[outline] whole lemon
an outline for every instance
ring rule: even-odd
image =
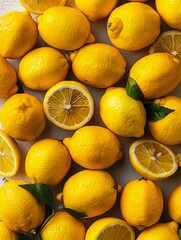
[[[92,86],[99,88],[106,88],[113,85],[119,81],[123,76],[125,72],[126,66],[127,64],[125,58],[120,51],[113,47],[107,44],[101,43],[93,43],[95,44],[90,44],[79,49],[79,50],[75,51],[69,56],[72,61],[72,66],[73,72],[78,79],[83,82]]]
[[[122,158],[122,154],[121,145],[119,141],[115,135],[109,130],[105,128],[98,126],[86,126],[81,128],[74,132],[73,136],[68,138],[64,138],[63,142],[67,148],[68,148],[73,160],[80,165],[86,168],[93,169],[102,169],[107,168],[114,164],[114,163]]]
[[[8,61],[0,55],[0,67],[1,65],[0,72],[0,98],[2,98],[10,96],[14,94],[18,91],[18,88],[16,84],[17,82],[17,77],[16,73],[14,69]]]
[[[29,183],[23,180],[10,180],[0,187],[0,218],[9,229],[16,232],[28,232],[34,229],[40,225],[44,219],[45,215],[45,209],[44,205],[39,202],[33,195],[26,190],[20,187],[19,185],[22,185],[27,184]]]
[[[44,240],[57,240],[61,239],[66,240],[70,240],[75,239],[80,240],[84,240],[86,229],[83,223],[79,220],[73,217],[69,214],[65,212],[57,212],[48,222],[45,226],[41,231],[41,239]]]
[[[114,9],[110,15],[107,24],[107,30],[109,38],[113,45],[121,49],[129,51],[134,51],[139,50],[148,46],[156,39],[160,32],[160,18],[157,12],[151,7],[143,3],[135,2],[131,2],[122,5]]]
[[[63,192],[57,195],[57,199],[63,202],[65,208],[69,208],[81,213],[86,214],[86,217],[93,217],[98,216],[106,212],[113,207],[116,201],[117,193],[121,190],[121,186],[115,183],[115,181],[112,177],[107,171],[101,170],[83,170],[76,173],[69,178],[65,183],[63,188]]]
[[[178,233],[177,234],[178,228],[178,224],[176,222],[172,221],[173,222],[163,223],[155,224],[155,225],[150,227],[146,229],[142,232],[140,234],[137,239],[138,240],[162,240],[160,239],[169,240],[178,240],[180,239]]]
[[[85,16],[80,10],[65,6],[56,6],[48,9],[42,15],[38,17],[38,27],[40,35],[44,41],[48,43],[49,45],[59,49],[66,50],[74,50],[79,48],[87,43],[91,43],[95,41],[95,39],[91,32],[90,24]]]
[[[178,185],[171,193],[168,200],[168,211],[170,218],[174,220],[176,222],[180,224],[181,224],[181,207],[180,203],[181,195],[181,185]]]
[[[146,113],[143,105],[141,101],[135,100],[127,95],[125,88],[119,87],[115,87],[113,88],[108,88],[101,98],[99,103],[100,115],[105,125],[113,132],[118,135],[125,137],[139,137],[143,136],[144,132],[144,128],[146,121]]]
[[[143,94],[145,98],[149,99],[153,99],[158,98],[167,94],[173,90],[179,84],[181,77],[181,61],[177,58],[167,53],[155,53],[145,56],[140,59],[131,67],[129,75],[135,80]]]
[[[71,158],[69,153],[67,149],[62,143],[61,141],[55,139],[47,138],[39,141],[38,141],[32,145],[28,151],[27,156],[26,154],[25,167],[26,175],[31,179],[32,183],[42,183],[46,184],[50,186],[54,186],[60,183],[65,176],[69,170],[71,165]]]
[[[148,227],[154,224],[160,219],[163,209],[163,197],[162,192],[158,185],[156,185],[153,181],[149,180],[142,179],[138,180],[139,179],[134,179],[127,183],[123,189],[122,194],[120,200],[120,207],[122,215],[127,222],[131,225],[137,227],[138,229],[142,229],[146,227]]]
[[[78,8],[84,13],[91,22],[94,22],[102,18],[104,18],[108,16],[115,7],[118,2],[118,0],[106,1],[108,0],[90,0],[86,1],[82,0],[75,0],[75,3]]]
[[[69,64],[67,58],[61,53],[57,50],[49,47],[41,47],[31,51],[22,58],[19,65],[19,72],[18,74],[20,79],[26,87],[27,87],[34,90],[43,91],[47,90],[54,85],[59,82],[65,79],[69,69]]]
[[[0,222],[0,239],[3,240],[8,240],[6,239],[11,240],[19,240],[18,233],[14,232],[8,228],[6,226],[3,222]]]
[[[21,140],[30,141],[35,139],[44,131],[46,124],[46,118],[44,114],[43,107],[42,103],[36,97],[29,94],[23,93],[19,94],[16,94],[10,97],[3,105],[0,111],[0,121],[5,132],[10,136],[16,139]]]
[[[181,107],[180,109],[181,103],[181,98],[171,95],[173,96],[166,96],[162,98],[155,100],[155,103],[161,106],[169,109],[174,110],[174,111],[170,113],[165,117],[159,120],[151,122],[151,121],[148,122],[148,126],[151,133],[154,138],[161,143],[168,145],[173,145],[180,144],[181,142]]]
[[[25,11],[23,12],[9,12],[5,14],[0,17],[0,53],[3,57],[8,58],[19,58],[26,54],[27,52],[33,48],[37,40],[38,36],[38,31],[36,22],[33,20],[29,12]]]
[[[165,22],[167,25],[173,28],[181,30],[181,9],[180,11],[181,0],[155,0],[156,8],[158,12],[161,17]]]

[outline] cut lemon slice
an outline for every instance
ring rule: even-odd
[[[48,0],[20,0],[21,5],[28,11],[31,13],[37,14],[39,15],[41,14],[46,10],[51,7],[56,6],[62,6],[66,4],[66,0],[52,0],[54,1]]]
[[[103,218],[96,221],[90,226],[86,234],[85,240],[109,240],[135,240],[135,234],[133,228],[125,221],[118,218],[108,217],[107,218]]]
[[[44,110],[45,114],[49,120],[51,122],[57,126],[63,129],[70,130],[75,130],[83,126],[92,118],[94,111],[94,104],[93,99],[88,89],[82,84],[75,81],[62,81],[49,89],[45,95],[44,102]]]
[[[0,176],[6,177],[10,177],[14,176],[17,172],[19,168],[21,159],[21,153],[19,148],[17,144],[14,139],[13,139],[2,130],[0,130]]]
[[[169,53],[181,59],[181,31],[177,30],[168,30],[170,31],[166,31],[160,34],[156,41],[150,46],[149,52],[150,54],[158,52],[164,52]]]
[[[162,144],[153,140],[141,139],[132,143],[129,149],[129,154],[131,163],[134,168],[139,174],[148,179],[155,180],[163,179],[168,177],[172,175],[177,171],[178,165],[176,161],[176,155],[169,148]]]

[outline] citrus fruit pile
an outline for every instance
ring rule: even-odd
[[[181,0],[130,0],[126,1],[88,0],[16,0],[21,6],[20,11],[9,11],[0,15],[0,166],[0,240],[8,240],[61,240],[177,240],[181,239],[181,187],[179,174],[181,163],[181,97],[180,92],[181,68]]]

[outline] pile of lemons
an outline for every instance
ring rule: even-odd
[[[56,240],[62,239],[67,240],[161,240],[180,240],[178,229],[181,223],[180,184],[171,192],[167,203],[165,203],[162,190],[156,181],[171,177],[181,164],[181,154],[177,154],[168,146],[181,144],[181,98],[171,93],[178,88],[181,78],[181,15],[180,10],[181,0],[155,0],[155,4],[146,0],[129,0],[122,3],[117,0],[58,0],[54,1],[38,0],[19,0],[26,11],[18,12],[8,12],[0,17],[0,98],[5,99],[0,111],[0,121],[2,128],[0,132],[0,175],[6,179],[0,190],[0,239],[5,240],[9,239],[18,240],[21,234],[29,239]],[[127,149],[131,166],[140,174],[140,179],[133,179],[127,182],[124,187],[109,172],[109,168],[115,165],[124,158],[124,149]],[[94,22],[102,21],[106,21],[107,38],[110,44],[96,41],[96,35],[92,29]],[[56,190],[56,210],[52,207],[52,214],[47,217],[46,206],[49,202],[51,189]],[[140,49],[148,53],[129,66],[129,60],[126,53],[135,52],[139,53]],[[113,208],[117,202],[120,209],[120,218],[111,216],[108,211]],[[30,141],[31,145],[25,155],[19,145],[19,141]],[[57,137],[47,137],[46,134],[52,123],[57,129]],[[171,222],[159,222],[166,208]],[[70,170],[74,163],[80,167],[80,171],[70,174]],[[17,179],[23,167],[27,180]],[[124,138],[132,138],[130,146],[124,147]],[[18,71],[15,70],[9,59],[18,61]],[[163,20],[170,30],[161,33]],[[101,96],[97,103],[94,93],[101,92]],[[150,134],[150,139],[145,139],[146,127]],[[64,138],[60,140],[59,130],[64,133]],[[42,93],[43,99],[36,97],[37,92]],[[100,117],[101,125],[96,121]],[[90,223],[86,218],[94,220]],[[35,20],[31,14],[36,14]],[[22,85],[25,92],[21,92]],[[136,229],[140,230],[138,235]],[[74,79],[70,79],[71,74]]]

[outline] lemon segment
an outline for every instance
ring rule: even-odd
[[[130,159],[132,165],[139,174],[146,178],[153,180],[157,180],[166,178],[170,176],[175,173],[178,167],[175,154],[167,147],[160,143],[156,141],[152,140],[141,139],[134,142],[132,144],[129,149],[129,153]]]
[[[151,54],[157,52],[164,52],[169,53],[178,58],[181,59],[181,31],[177,30],[168,30],[170,31],[166,31],[160,34],[156,41],[150,46],[149,53]]]
[[[51,122],[57,126],[63,129],[70,130],[74,130],[79,128],[86,124],[92,117],[94,110],[94,104],[93,99],[90,93],[87,88],[83,85],[77,82],[73,81],[62,81],[49,89],[45,96],[44,101],[44,108],[45,114],[49,120]]]
[[[7,177],[11,177],[15,175],[19,168],[20,163],[21,159],[21,153],[19,148],[15,141],[3,131],[1,129],[0,132],[0,176]]]

